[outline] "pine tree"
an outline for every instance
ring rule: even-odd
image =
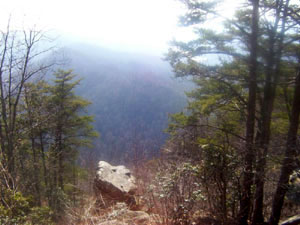
[[[245,146],[237,151],[243,162],[240,166],[243,172],[240,193],[240,204],[239,223],[245,225],[250,221],[253,225],[264,223],[264,186],[266,181],[267,167],[267,158],[269,154],[269,147],[273,140],[271,126],[277,122],[273,119],[274,105],[278,98],[278,90],[287,85],[289,78],[294,71],[295,54],[292,50],[299,39],[298,31],[299,27],[299,19],[296,15],[299,10],[299,4],[292,4],[288,1],[275,0],[271,1],[244,1],[244,8],[236,12],[235,18],[226,19],[222,30],[218,32],[208,29],[204,23],[212,19],[225,17],[219,14],[214,1],[191,1],[187,0],[182,2],[187,6],[187,14],[181,18],[182,24],[188,26],[193,25],[197,37],[194,41],[185,42],[173,42],[174,47],[170,50],[168,58],[175,71],[177,76],[193,76],[199,86],[199,90],[192,95],[192,103],[189,108],[191,115],[196,119],[192,126],[199,126],[199,120],[203,124],[203,113],[208,114],[206,129],[222,131],[224,135],[240,137]],[[222,126],[224,119],[235,111],[239,111],[240,119],[240,132],[232,132]],[[212,61],[205,64],[205,56]],[[237,122],[239,117],[232,117],[232,121]],[[192,125],[185,124],[181,127],[187,127]],[[180,131],[179,126],[175,130]]]
[[[50,135],[54,139],[50,145],[50,164],[51,180],[50,182],[51,192],[61,191],[65,191],[65,184],[74,182],[73,171],[72,169],[76,164],[79,149],[84,146],[89,146],[91,143],[91,138],[96,137],[97,133],[93,129],[91,122],[93,122],[93,118],[84,114],[84,110],[91,103],[74,94],[75,87],[79,84],[80,80],[73,81],[75,75],[70,71],[59,70],[55,74],[54,85],[50,89],[50,97],[48,109],[52,113],[51,124],[49,131]],[[58,199],[53,199],[52,204],[56,208]]]

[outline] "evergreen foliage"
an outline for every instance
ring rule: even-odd
[[[1,197],[0,205],[1,223],[8,224],[50,224],[54,221],[61,220],[65,217],[65,210],[67,206],[76,205],[80,200],[82,196],[82,192],[77,185],[82,176],[83,170],[78,166],[78,161],[79,150],[83,147],[90,147],[92,138],[99,136],[92,128],[93,117],[86,115],[86,107],[91,103],[74,94],[74,88],[79,84],[79,80],[74,81],[75,75],[70,71],[59,70],[54,74],[55,78],[53,82],[48,83],[43,80],[35,82],[26,82],[23,87],[22,94],[18,108],[17,115],[16,126],[19,130],[19,134],[14,156],[15,160],[19,162],[15,168],[17,176],[13,176],[4,166],[5,161],[1,161],[2,168],[0,189]]]
[[[189,101],[186,111],[171,115],[167,131],[171,137],[162,151],[162,159],[149,162],[155,174],[147,191],[151,204],[150,210],[164,212],[163,223],[175,225],[201,224],[200,220],[203,214],[223,224],[256,225],[268,224],[277,225],[281,219],[299,212],[299,188],[297,171],[300,167],[299,146],[300,86],[300,3],[290,0],[258,0],[240,1],[243,7],[237,10],[233,18],[225,18],[219,8],[221,1],[209,0],[182,0],[187,13],[179,19],[182,26],[193,26],[196,36],[195,40],[184,42],[174,41],[167,57],[177,77],[193,77],[196,88],[187,94]],[[87,108],[91,103],[73,92],[80,82],[71,71],[57,70],[54,74],[55,80],[33,79],[45,74],[52,64],[39,64],[37,60],[42,52],[36,46],[44,37],[41,32],[32,30],[28,32],[11,31],[8,25],[7,32],[1,32],[0,43],[0,223],[11,225],[51,224],[64,221],[67,207],[81,207],[83,191],[79,186],[81,178],[86,177],[86,171],[79,166],[78,160],[79,150],[92,146],[92,139],[98,136],[92,127],[93,117],[87,115]],[[150,114],[165,110],[164,99],[159,97],[168,93],[161,89],[151,96],[129,91],[126,108],[119,99],[111,108],[100,108],[98,112],[105,112],[109,121],[108,126],[120,126],[119,132],[134,136],[133,142],[120,147],[133,148],[132,152],[135,170],[142,173],[138,160],[145,156],[141,146],[148,144],[138,141],[145,133],[137,134],[149,124],[153,125],[151,136],[159,142],[164,138],[155,132],[162,128],[163,115],[158,115],[156,123],[152,123]],[[137,119],[131,126],[120,117],[111,118],[112,112],[118,112],[121,104],[124,108],[130,121]],[[122,80],[115,79],[116,95],[122,96],[128,90],[119,88],[128,77]],[[111,148],[129,138],[114,143],[116,135],[108,132],[106,139]],[[207,23],[223,21],[221,29],[209,29]],[[141,93],[148,87],[144,81],[134,88]],[[154,107],[146,102],[145,98],[158,104]],[[112,95],[103,100],[110,103]],[[129,78],[135,80],[136,73]]]
[[[197,39],[187,42],[174,41],[167,57],[177,76],[192,76],[198,88],[188,94],[190,101],[187,114],[179,113],[172,116],[168,130],[172,136],[171,141],[171,151],[194,166],[204,173],[202,183],[213,184],[216,188],[216,195],[210,191],[205,193],[205,187],[200,188],[206,199],[215,199],[209,202],[211,213],[224,223],[231,218],[238,221],[240,225],[251,224],[261,224],[269,219],[272,224],[278,224],[289,179],[299,160],[297,136],[299,115],[298,111],[298,94],[299,66],[299,19],[296,15],[299,10],[299,4],[288,1],[245,1],[241,3],[242,9],[237,10],[234,18],[226,18],[221,15],[216,1],[182,1],[188,11],[180,20],[183,26],[193,26]],[[207,28],[206,22],[223,20],[224,27],[218,31]],[[273,200],[273,209],[265,205]],[[282,146],[287,139],[286,152]],[[290,208],[290,212],[284,211],[285,216],[294,211]],[[281,177],[277,177],[282,166]],[[273,191],[277,185],[277,193]],[[273,182],[279,179],[279,183]]]

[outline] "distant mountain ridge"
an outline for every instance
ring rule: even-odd
[[[104,160],[116,160],[116,154],[121,161],[128,159],[132,159],[132,153],[137,151],[144,157],[151,155],[159,150],[168,136],[163,131],[167,126],[168,114],[177,112],[182,110],[186,104],[187,100],[183,92],[191,86],[189,82],[176,80],[173,76],[170,66],[159,57],[142,54],[119,52],[95,46],[79,44],[66,47],[64,51],[70,61],[68,68],[72,68],[79,78],[83,78],[80,85],[77,89],[77,93],[93,103],[89,108],[89,114],[95,115],[95,126],[102,136],[95,142],[96,156]]]

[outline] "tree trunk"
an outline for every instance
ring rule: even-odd
[[[273,200],[272,211],[269,222],[270,225],[277,225],[280,219],[282,207],[283,207],[284,199],[286,193],[288,189],[289,178],[295,168],[295,159],[297,155],[297,133],[299,125],[300,105],[300,68],[299,66],[295,86],[293,103],[292,107],[290,124],[287,138],[285,156],[282,165],[280,177],[278,182],[276,191]]]
[[[244,160],[245,165],[243,177],[242,190],[242,196],[240,204],[239,221],[239,225],[247,225],[248,221],[251,203],[251,188],[253,181],[253,170],[254,150],[253,141],[254,137],[255,117],[256,106],[257,72],[257,45],[258,34],[259,6],[259,0],[252,0],[251,2],[253,6],[252,17],[252,33],[250,39],[250,54],[249,77],[249,95],[247,108],[248,116],[247,114],[246,131],[246,146]]]
[[[63,164],[64,160],[63,157],[63,152],[60,152],[59,155],[59,161],[58,176],[59,186],[61,190],[64,190],[64,184],[63,179],[64,171]]]
[[[58,147],[57,151],[58,155],[58,178],[59,186],[61,190],[64,190],[63,178],[64,170],[63,165],[64,159],[63,154],[64,154],[63,150],[62,130],[61,126],[59,126],[58,133]]]
[[[262,109],[261,131],[259,145],[257,149],[258,153],[258,157],[257,161],[255,182],[256,186],[255,198],[254,211],[252,221],[252,225],[260,224],[264,223],[263,209],[264,193],[265,173],[265,169],[267,161],[267,157],[271,133],[271,123],[273,108],[274,103],[276,95],[276,90],[280,74],[280,67],[283,47],[283,43],[285,35],[285,26],[289,1],[288,0],[284,3],[277,0],[276,17],[275,24],[272,30],[270,38],[270,52],[268,57],[268,61],[266,74],[267,74],[265,87],[264,90],[264,99]],[[278,41],[275,40],[275,36],[279,25],[281,20],[282,21],[281,25],[281,29]],[[277,51],[273,52],[276,45],[278,46]],[[281,14],[283,8],[283,16]]]
[[[35,138],[31,138],[32,145],[33,157],[33,163],[34,175],[34,179],[35,185],[34,183],[36,193],[35,194],[35,199],[38,206],[41,206],[41,201],[40,188],[39,171],[38,160],[37,153],[35,145]]]
[[[44,145],[43,136],[42,131],[40,131],[39,138],[40,144],[40,148],[42,160],[43,171],[43,175],[45,186],[46,192],[46,196],[48,200],[49,206],[50,204],[50,197],[49,193],[50,189],[49,184],[49,180],[48,182],[49,177],[46,165],[46,159]]]

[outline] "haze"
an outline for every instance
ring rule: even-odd
[[[167,43],[177,32],[176,27],[180,10],[180,4],[172,0],[154,0],[150,1],[144,0],[101,0],[71,1],[67,0],[63,1],[59,0],[45,1],[32,0],[26,1],[12,0],[4,2],[4,6],[2,6],[1,21],[1,27],[6,26],[7,18],[11,15],[14,26],[21,27],[25,25],[35,25],[43,29],[55,31],[62,36],[76,38],[95,43],[100,43],[108,45],[116,45],[126,47],[142,48],[150,50],[165,48]]]
[[[59,0],[46,1],[34,0],[29,0],[25,1],[19,0],[10,0],[2,3],[0,17],[0,26],[2,30],[7,24],[9,16],[11,16],[11,23],[14,27],[22,29],[25,26],[34,26],[44,30],[50,30],[58,35],[63,39],[83,40],[89,43],[113,46],[116,48],[131,49],[161,53],[166,52],[168,46],[168,42],[175,37],[178,39],[185,39],[191,36],[192,31],[187,29],[178,27],[178,17],[183,11],[182,5],[179,1],[171,0],[105,0],[87,0],[83,1]],[[226,8],[226,14],[232,12],[231,2]]]

